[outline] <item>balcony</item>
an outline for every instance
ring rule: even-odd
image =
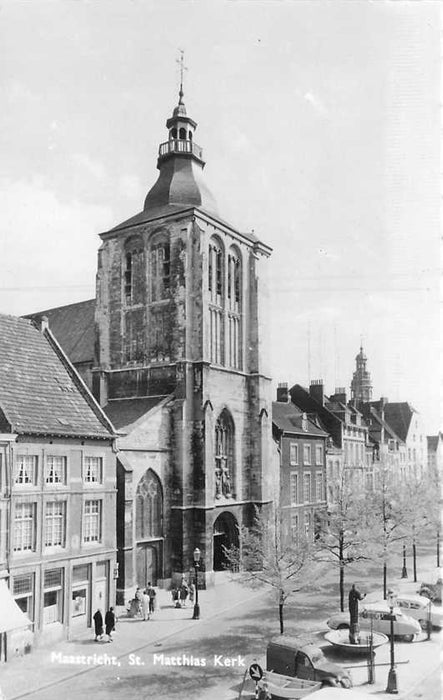
[[[201,160],[203,159],[203,153],[202,148],[190,140],[173,139],[161,144],[159,148],[159,158],[161,158],[171,154],[191,154]]]

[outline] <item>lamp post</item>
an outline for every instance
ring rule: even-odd
[[[394,694],[398,694],[397,677],[395,666],[394,651],[394,620],[395,622],[394,608],[396,597],[391,588],[387,592],[387,600],[390,610],[390,667],[386,689],[386,693]]]
[[[432,601],[430,598],[428,603],[427,618],[427,640],[431,639],[432,622],[431,615],[431,611]]]
[[[402,571],[401,578],[407,578],[408,576],[407,572],[406,559],[406,545],[407,544],[403,543],[403,566]]]
[[[201,552],[199,548],[195,548],[193,553],[195,576],[195,601],[193,615],[193,619],[198,620],[200,617],[200,609],[198,599],[198,570],[200,566],[200,562]]]

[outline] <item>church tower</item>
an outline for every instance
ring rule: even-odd
[[[351,382],[351,399],[356,401],[357,405],[363,402],[368,402],[372,400],[372,385],[370,373],[366,368],[367,358],[363,351],[363,347],[361,345],[360,351],[356,357],[356,369],[353,375],[353,378]]]
[[[119,432],[117,525],[119,573],[118,586],[122,599],[149,580],[167,585],[192,569],[194,548],[200,548],[202,576],[209,583],[224,564],[223,545],[238,544],[238,526],[249,523],[255,505],[266,515],[272,500],[271,454],[271,385],[266,340],[269,330],[266,311],[266,262],[272,250],[252,234],[241,232],[219,217],[216,202],[203,180],[204,154],[193,138],[198,124],[187,114],[181,85],[178,103],[167,122],[167,140],[158,146],[158,179],[148,192],[141,212],[101,235],[97,277],[96,354],[93,383],[96,396]]]

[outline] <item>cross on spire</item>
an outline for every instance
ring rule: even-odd
[[[184,50],[179,49],[180,57],[176,61],[179,66],[180,74],[180,81],[179,100],[179,104],[183,104],[182,97],[183,99],[184,94],[183,90],[184,72],[189,69],[184,65]]]

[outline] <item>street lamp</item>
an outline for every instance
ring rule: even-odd
[[[431,615],[432,607],[431,609],[432,604],[432,600],[430,598],[428,603],[427,618],[427,640],[431,640],[432,620]]]
[[[200,566],[200,562],[201,552],[199,548],[195,548],[193,553],[195,576],[195,601],[193,615],[193,619],[199,620],[200,616],[200,609],[198,601],[198,570]]]
[[[408,576],[407,572],[406,559],[406,546],[404,542],[403,544],[403,566],[402,571],[401,578],[407,578]]]
[[[396,600],[395,592],[390,588],[387,592],[387,600],[390,610],[390,666],[386,690],[386,693],[394,694],[398,694],[397,677],[395,666],[394,651],[394,626],[395,616],[393,612]]]

